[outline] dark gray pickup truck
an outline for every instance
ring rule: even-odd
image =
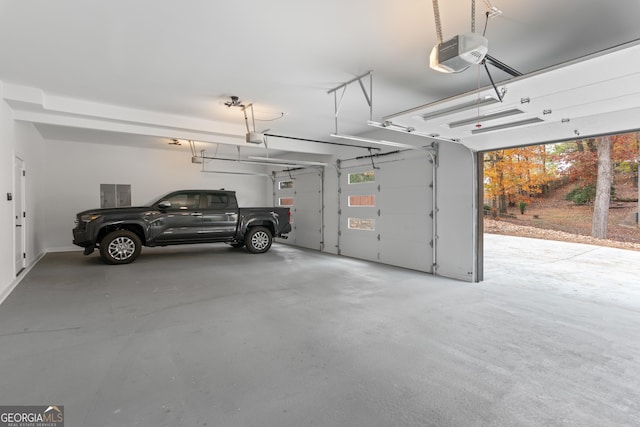
[[[170,193],[143,207],[127,207],[87,210],[77,214],[76,226],[73,230],[73,244],[86,248],[83,253],[88,256],[98,246],[102,259],[109,264],[126,264],[134,261],[140,253],[142,246],[161,246],[198,243],[224,242],[236,247],[245,246],[250,253],[265,253],[271,246],[273,237],[282,237],[291,231],[289,208],[238,208],[235,192],[220,190],[183,190]]]

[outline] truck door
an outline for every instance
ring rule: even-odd
[[[238,208],[236,200],[233,196],[228,193],[220,192],[203,193],[201,237],[205,240],[227,240],[235,235],[238,219]]]
[[[165,207],[155,206],[162,214],[151,223],[150,233],[155,241],[160,244],[164,243],[168,244],[187,240],[191,241],[199,239],[202,222],[202,211],[200,208],[200,192],[195,191],[185,191],[171,194],[159,202],[158,205],[169,202],[170,206]]]

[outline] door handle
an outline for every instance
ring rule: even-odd
[[[16,224],[16,227],[22,227],[22,225],[20,224]]]
[[[225,215],[234,215],[238,213],[235,212],[226,212]]]
[[[190,214],[193,216],[202,216],[203,214],[199,212],[194,212]]]

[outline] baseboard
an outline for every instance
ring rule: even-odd
[[[84,249],[77,246],[65,246],[67,247],[63,247],[47,248],[46,253],[70,252],[72,252],[82,251]]]
[[[0,294],[0,306],[22,280],[41,259],[45,256],[47,252],[43,252],[28,266],[10,283],[8,287],[3,290]]]

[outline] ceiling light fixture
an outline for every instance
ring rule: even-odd
[[[226,105],[228,107],[243,107],[242,101],[240,101],[238,96],[230,96],[230,101],[225,102],[224,105]]]

